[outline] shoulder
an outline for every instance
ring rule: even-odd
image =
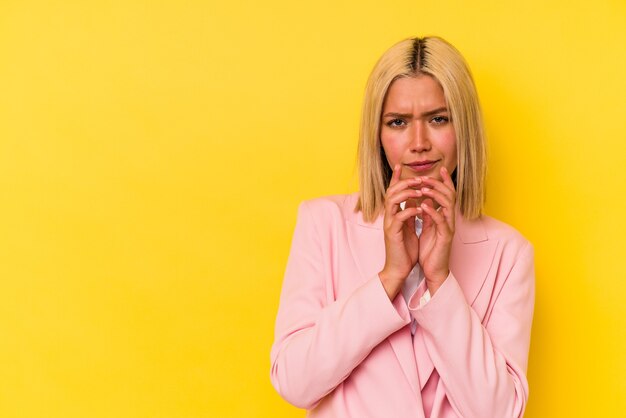
[[[300,242],[299,237],[308,237],[301,242],[304,247],[312,242],[322,243],[325,248],[331,242],[339,236],[337,233],[345,228],[349,217],[355,217],[354,210],[354,204],[356,201],[354,194],[349,194],[345,195],[335,195],[320,197],[303,201],[299,204],[294,236],[296,241]]]
[[[512,226],[506,223],[484,214],[478,218],[473,220],[468,220],[462,216],[458,211],[457,218],[456,229],[458,236],[462,242],[466,244],[477,243],[487,241],[497,242],[501,247],[504,246],[520,249],[530,246],[529,241],[516,229]]]
[[[503,252],[511,254],[512,253],[517,254],[522,253],[533,252],[533,248],[531,243],[525,236],[512,226],[502,221],[486,215],[481,215],[480,220],[489,240],[497,240]]]
[[[356,216],[354,209],[358,198],[358,193],[341,194],[325,196],[303,201],[299,207],[299,213],[301,217],[305,213],[320,221],[328,220],[346,220]]]
[[[512,226],[504,222],[487,215],[482,215],[480,219],[486,232],[490,239],[492,238],[524,242],[528,242],[526,238],[516,229]]]

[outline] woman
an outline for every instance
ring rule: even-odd
[[[481,214],[484,200],[485,146],[480,108],[471,74],[458,50],[437,36],[403,40],[385,52],[376,65],[367,84],[359,145],[360,193],[309,200],[301,204],[284,281],[271,356],[271,381],[278,392],[293,405],[309,410],[310,417],[466,417],[487,418],[522,417],[528,397],[526,373],[534,300],[533,247],[513,228]]]

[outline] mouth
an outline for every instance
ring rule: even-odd
[[[424,160],[422,161],[418,161],[405,164],[409,169],[415,172],[421,173],[426,172],[432,169],[440,160]]]

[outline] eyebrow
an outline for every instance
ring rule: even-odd
[[[409,119],[413,117],[414,115],[410,113],[403,113],[389,112],[385,114],[384,113],[383,117],[388,117],[405,118]],[[422,117],[426,117],[434,115],[434,114],[448,112],[448,111],[447,107],[441,107],[425,112],[420,115]]]

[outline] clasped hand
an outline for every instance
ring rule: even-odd
[[[396,165],[385,196],[384,235],[386,256],[384,268],[378,275],[391,301],[397,295],[414,266],[418,263],[423,271],[428,289],[432,297],[449,273],[449,259],[454,230],[456,193],[453,181],[445,167],[440,168],[441,180],[425,176],[400,180],[401,165]],[[415,231],[415,216],[422,218],[422,231],[419,238]],[[399,205],[406,201],[404,209]]]

